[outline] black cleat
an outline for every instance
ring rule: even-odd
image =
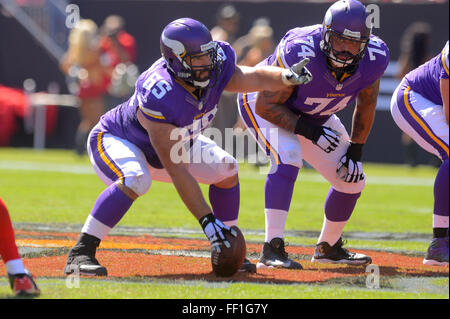
[[[243,263],[240,269],[239,268],[239,272],[257,273],[257,268],[255,264],[251,263],[247,258],[245,258]]]
[[[288,258],[288,253],[286,253],[284,240],[281,238],[274,238],[268,243],[264,243],[261,255],[258,263],[257,264],[257,268],[275,268],[294,269],[298,270],[303,269],[300,263]]]
[[[107,276],[107,269],[103,266],[100,265],[98,261],[95,257],[96,249],[99,245],[101,240],[93,236],[86,233],[82,233],[77,243],[69,252],[64,272],[66,275],[75,274],[91,276]]]
[[[312,262],[329,263],[343,264],[356,265],[362,265],[371,264],[372,262],[371,258],[363,254],[356,253],[352,253],[342,247],[346,242],[342,241],[341,237],[332,247],[326,242],[322,242],[316,245],[315,251],[313,256],[311,260]]]
[[[449,236],[444,238],[433,238],[428,248],[426,256],[423,262],[424,265],[447,266],[449,265]]]

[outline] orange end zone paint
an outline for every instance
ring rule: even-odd
[[[109,236],[101,243],[96,257],[108,270],[108,275],[115,278],[140,277],[153,279],[228,281],[229,279],[218,278],[213,275],[209,258],[199,257],[168,255],[161,255],[161,250],[175,254],[181,251],[203,252],[206,257],[209,253],[209,244],[207,240],[170,238],[160,238],[147,235],[141,236]],[[325,264],[314,264],[308,261],[313,252],[313,247],[289,246],[287,250],[291,257],[301,256],[307,260],[299,260],[305,269],[300,271],[273,269],[258,270],[258,274],[239,273],[232,277],[233,281],[275,283],[303,283],[324,282],[328,280],[337,278],[366,277],[365,267]],[[426,266],[422,264],[422,257],[407,256],[398,253],[363,250],[354,250],[371,256],[374,264],[380,266],[380,276],[412,276],[448,276],[450,268]],[[70,248],[76,241],[78,234],[74,233],[39,232],[18,230],[16,240],[19,247]],[[59,256],[40,256],[32,258],[24,258],[25,266],[37,277],[64,277],[63,270],[67,255]],[[260,249],[260,244],[248,243],[246,252],[259,255]],[[3,263],[0,263],[0,274],[7,274]]]

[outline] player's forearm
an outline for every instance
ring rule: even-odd
[[[292,93],[292,88],[284,88],[286,89],[275,92],[267,91],[259,92],[257,98],[255,106],[255,110],[258,115],[267,121],[281,128],[285,129],[290,132],[294,132],[298,118],[298,116],[294,113],[287,107],[284,104],[291,95]]]
[[[187,168],[183,162],[179,163],[175,163],[172,158],[174,148],[181,142],[180,136],[174,140],[171,136],[176,127],[171,124],[153,122],[146,120],[141,112],[137,112],[137,116],[140,123],[147,131],[149,135],[150,141],[154,148],[165,169],[171,177],[174,185],[183,201],[192,214],[198,219],[212,212],[211,210],[204,200],[203,195],[197,182],[189,172]]]
[[[282,69],[278,67],[268,66],[249,67],[245,66],[236,66],[235,73],[225,89],[231,92],[244,92],[267,91],[276,91],[285,89],[289,86],[284,83],[282,79]]]
[[[253,73],[254,71],[255,82],[259,87],[257,91],[276,91],[285,89],[290,86],[283,82],[282,77],[282,73],[283,69],[278,67],[272,66],[262,66],[258,67],[255,67]]]
[[[207,214],[211,213],[211,209],[206,203],[200,188],[197,182],[189,172],[185,164],[183,163],[173,163],[170,155],[170,151],[160,146],[157,150],[160,159],[164,167],[172,179],[174,185],[181,198],[188,209],[194,216],[195,218],[199,219]]]
[[[172,167],[166,168],[172,179],[173,183],[185,205],[194,216],[197,220],[206,215],[211,213],[211,208],[207,204],[204,198],[200,188],[197,182],[184,166],[181,166],[184,164],[179,164]]]
[[[372,109],[367,109],[363,110],[356,108],[353,115],[352,130],[350,138],[351,142],[361,144],[365,143],[370,133],[373,123],[375,115],[375,107]]]
[[[447,125],[449,125],[449,107],[448,103],[446,104],[444,104],[444,108],[445,118]]]
[[[374,120],[378,94],[379,90],[379,85],[380,81],[379,79],[371,85],[362,90],[358,95],[356,102],[355,110],[353,115],[352,128],[352,132],[350,138],[352,143],[364,144],[369,136],[372,126]]]
[[[294,132],[298,118],[298,116],[290,110],[290,109],[283,105],[277,104],[270,104],[262,106],[256,108],[256,113],[261,117],[267,121],[273,124],[290,132]]]

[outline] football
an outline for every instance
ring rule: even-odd
[[[229,232],[224,232],[225,237],[229,242],[231,246],[228,249],[223,243],[220,247],[222,252],[211,251],[211,258],[212,268],[215,275],[219,277],[229,277],[235,274],[239,269],[242,265],[246,255],[246,244],[245,239],[240,229],[236,226],[232,226],[231,229],[237,232],[237,236],[235,237]]]

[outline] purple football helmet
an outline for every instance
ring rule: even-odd
[[[322,37],[320,45],[321,49],[329,59],[333,61],[336,69],[345,68],[356,68],[359,62],[364,56],[371,34],[371,25],[366,25],[369,23],[368,14],[365,7],[358,0],[340,0],[333,4],[327,11],[323,22]],[[333,43],[337,43],[341,42],[351,43],[349,44],[359,51],[355,54],[351,52],[339,50],[333,47]]]
[[[181,79],[198,88],[204,88],[213,87],[217,82],[217,78],[221,72],[222,66],[222,59],[218,51],[219,47],[217,42],[213,41],[210,32],[205,25],[198,21],[190,18],[182,18],[169,23],[164,29],[161,35],[160,42],[160,47],[161,53],[166,62],[169,69],[174,75]],[[192,66],[192,60],[194,55],[196,59],[205,55],[209,55],[210,64],[204,65],[200,65]],[[200,74],[205,72],[209,72],[207,77],[200,77]]]

